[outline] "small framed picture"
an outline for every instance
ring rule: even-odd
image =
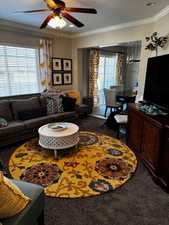
[[[52,77],[53,85],[62,85],[63,81],[62,83],[62,73],[53,73]]]
[[[72,60],[70,59],[63,59],[63,70],[66,71],[71,71],[72,69]]]
[[[63,76],[63,81],[64,85],[67,85],[72,84],[72,74],[70,73],[64,73]]]
[[[54,70],[62,70],[62,62],[60,58],[53,58],[52,64],[53,66],[52,65],[53,69]]]

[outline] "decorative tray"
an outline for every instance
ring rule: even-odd
[[[67,125],[63,123],[49,123],[48,125],[48,129],[51,131],[62,131],[67,128]]]

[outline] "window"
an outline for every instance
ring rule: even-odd
[[[25,94],[38,93],[39,91],[38,69],[37,68],[37,50],[32,48],[27,48],[8,46],[0,45],[0,96],[8,96]]]
[[[113,55],[110,55],[112,56],[106,55],[102,55],[100,56],[99,65],[98,83],[99,99],[99,104],[102,105],[104,104],[104,93],[103,89],[106,88],[110,88],[110,86],[112,86],[116,85],[116,72],[117,58],[117,54]]]

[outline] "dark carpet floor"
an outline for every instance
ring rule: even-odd
[[[131,179],[121,187],[112,192],[97,196],[80,199],[62,199],[46,197],[45,202],[45,225],[169,225],[169,195],[162,191],[152,180],[148,172],[139,160],[137,171]],[[107,135],[114,136],[113,131],[101,125],[105,122],[104,121],[96,118],[88,117],[89,118],[82,119],[80,123],[80,130],[96,131]],[[5,162],[7,164],[10,156],[16,146],[15,147],[6,149],[0,152],[0,156]]]

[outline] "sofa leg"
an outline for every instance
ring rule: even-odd
[[[45,225],[44,220],[44,210],[43,210],[38,218],[38,222],[37,220],[38,224],[39,225]]]

